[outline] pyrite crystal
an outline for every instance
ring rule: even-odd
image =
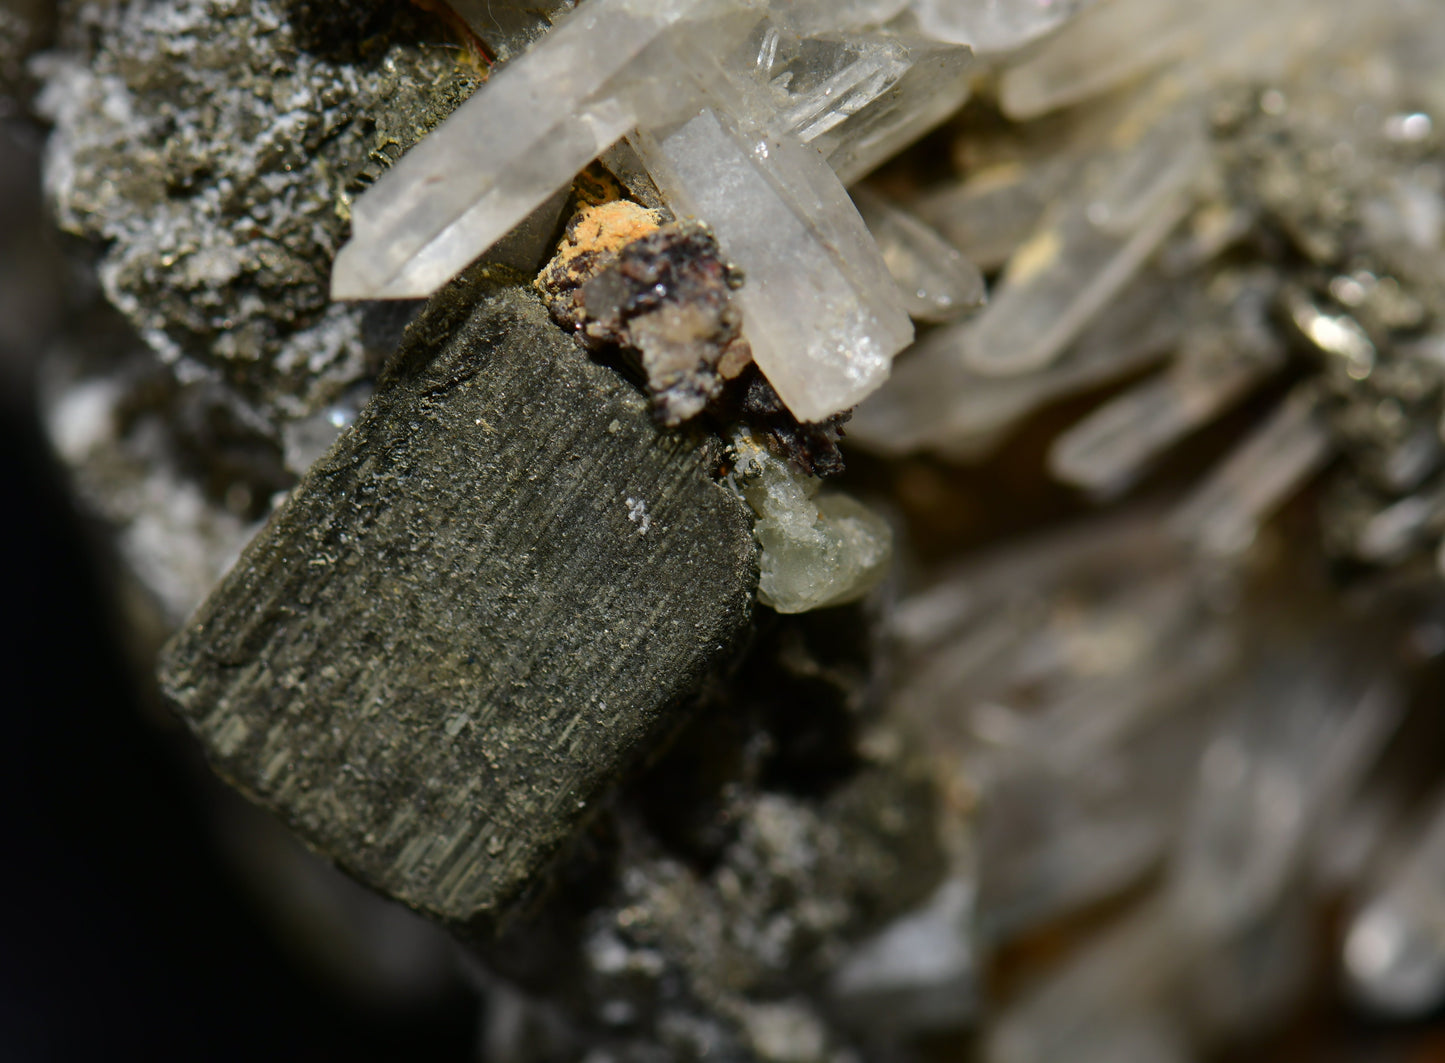
[[[46,417],[79,496],[111,525],[126,601],[162,635],[161,688],[223,775],[353,877],[447,925],[465,944],[488,1015],[478,1057],[519,1063],[681,1060],[1176,1063],[1250,1051],[1327,999],[1292,1036],[1326,1042],[1339,1015],[1429,1017],[1445,1005],[1439,696],[1445,625],[1445,16],[1431,0],[551,0],[547,1],[71,0],[60,7],[58,46],[29,60],[52,131],[45,180],[60,225],[90,243],[102,294],[130,325],[75,333],[48,358]]]
[[[161,658],[161,686],[233,784],[282,816],[304,839],[365,881],[433,915],[459,924],[494,917],[519,895],[650,740],[676,727],[684,701],[737,640],[750,615],[756,554],[745,505],[709,479],[705,448],[652,427],[643,400],[610,370],[589,363],[526,290],[478,283],[447,291],[418,322],[356,425],[314,466]]]

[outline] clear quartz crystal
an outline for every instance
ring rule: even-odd
[[[948,321],[982,305],[986,297],[985,282],[977,267],[931,229],[907,211],[860,186],[852,191],[852,196],[879,249],[887,268],[902,292],[905,306],[913,319],[934,322]]]
[[[1324,635],[1308,651],[1279,646],[1262,659],[1235,692],[1222,691],[1229,709],[1201,755],[1195,800],[1181,838],[1172,883],[1180,908],[1210,931],[1239,927],[1268,910],[1278,900],[1300,866],[1309,839],[1357,791],[1363,774],[1400,720],[1405,706],[1399,692],[1359,651],[1370,643],[1357,631],[1343,630]]]
[[[859,65],[869,70],[860,90],[845,94],[826,81],[817,91],[836,102],[797,131],[800,137],[823,153],[843,183],[853,183],[951,115],[965,102],[974,73],[971,51],[915,36],[881,35],[864,40],[868,49]],[[851,70],[843,72],[850,82],[863,72]]]
[[[1130,484],[1156,455],[1243,397],[1275,367],[1254,355],[1207,350],[1178,360],[1164,373],[1129,390],[1097,410],[1058,439],[1048,456],[1051,470],[1059,479],[1101,494],[1114,494]]]
[[[1116,297],[1186,214],[1205,157],[1204,131],[1186,107],[1176,117],[1128,148],[1096,161],[1083,185],[1049,209],[1032,235],[1011,257],[986,312],[956,330],[955,341],[973,368],[985,373],[1005,375],[1035,371],[1051,365],[1107,303]],[[1125,115],[1115,132],[1115,139],[1130,137],[1139,116]]]
[[[1042,541],[987,555],[936,583],[929,591],[899,602],[893,631],[909,661],[896,703],[926,735],[936,757],[955,766],[960,782],[982,790],[979,839],[979,922],[989,940],[1007,937],[1117,891],[1156,866],[1168,847],[1187,792],[1187,763],[1197,745],[1198,720],[1187,709],[1236,659],[1234,641],[1203,607],[1181,551],[1162,534],[1153,513],[1076,528]],[[1113,567],[1125,560],[1138,581],[1119,579]]]
[[[752,76],[770,91],[781,127],[822,152],[844,183],[852,183],[958,109],[967,97],[974,70],[971,50],[913,34],[890,31],[839,31],[798,36],[795,11],[780,8],[788,14],[788,22],[763,21],[751,40]]]
[[[817,152],[768,127],[770,113],[761,90],[728,76],[700,49],[681,41],[668,55],[710,104],[685,120],[652,136],[639,133],[636,143],[660,190],[679,214],[708,220],[723,252],[747,277],[736,297],[755,360],[793,414],[812,422],[854,405],[886,379],[893,355],[910,341],[913,329],[877,248],[842,185]],[[721,89],[733,100],[733,114],[724,113]]]
[[[913,337],[901,294],[889,284],[883,260],[841,184],[857,178],[957,109],[969,91],[971,53],[964,47],[876,26],[899,13],[902,3],[732,5],[712,0],[589,0],[499,71],[481,91],[378,182],[353,208],[354,237],[337,258],[332,289],[337,298],[407,298],[430,294],[564,187],[577,170],[630,133],[669,208],[709,222],[727,254],[749,279],[738,299],[756,361],[792,412],[802,420],[820,420],[854,405],[886,378],[892,356]],[[915,274],[909,282],[934,300],[971,299],[969,267],[920,227],[911,232]],[[564,5],[531,17],[538,24]]]
[[[1372,517],[1359,534],[1355,550],[1359,559],[1371,562],[1386,562],[1401,559],[1412,548],[1438,534],[1445,523],[1445,485],[1438,485],[1429,490],[1410,495],[1383,509]]]
[[[969,45],[982,54],[1007,53],[1025,46],[1057,29],[1088,4],[1090,0],[913,0],[911,10],[924,31],[940,39]]]
[[[618,79],[627,76],[629,65],[670,26],[704,6],[705,0],[593,0],[561,22],[538,45],[495,74],[484,87],[386,173],[352,208],[353,238],[338,254],[331,283],[334,298],[416,298],[431,294],[571,180],[580,169],[637,125],[634,102],[618,96]]]
[[[1042,405],[1144,368],[1161,360],[1180,336],[1180,317],[1171,312],[1172,292],[1153,280],[1134,284],[1099,321],[1087,329],[1058,363],[1041,372],[1008,377],[986,376],[966,367],[946,329],[926,336],[898,362],[888,383],[857,410],[848,427],[848,439],[880,454],[895,455],[926,447],[951,458],[974,459],[988,452],[1014,423]]]
[[[1033,232],[1049,203],[1075,178],[1079,164],[1076,158],[1031,160],[1026,164],[1015,161],[997,163],[956,184],[948,184],[925,195],[916,207],[919,215],[982,269],[1000,268]]]
[[[1250,0],[1218,0],[1205,4],[1184,0],[1102,0],[1079,15],[1066,32],[1053,37],[1001,76],[1000,103],[1009,116],[1026,120],[1103,94],[1172,62],[1170,80],[1182,87],[1205,86],[1226,76],[1263,81],[1283,74],[1292,56],[1304,54],[1324,38],[1348,36],[1353,15],[1349,5],[1322,5],[1309,0],[1278,0],[1265,6]]]
[[[1292,395],[1218,466],[1170,518],[1171,527],[1209,554],[1224,556],[1240,553],[1254,543],[1261,523],[1330,457],[1331,441],[1317,415],[1317,396],[1309,389],[1301,389]]]

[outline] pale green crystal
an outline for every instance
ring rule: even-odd
[[[891,528],[880,516],[852,497],[838,492],[819,492],[821,481],[798,471],[754,442],[745,434],[735,440],[736,476],[742,493],[758,518],[753,531],[761,547],[758,599],[781,613],[797,613],[853,601],[867,593],[885,574],[892,552]]]

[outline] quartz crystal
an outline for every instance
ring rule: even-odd
[[[849,6],[726,5],[715,0],[590,0],[505,67],[432,136],[398,163],[352,207],[354,239],[338,254],[331,288],[336,298],[414,298],[430,294],[566,186],[578,170],[629,134],[673,214],[700,218],[716,232],[722,250],[748,279],[739,298],[755,360],[798,419],[815,422],[853,406],[885,379],[893,355],[913,338],[903,294],[885,281],[889,271],[842,188],[955,111],[968,94],[971,52],[963,46],[878,26],[898,13],[902,3]],[[915,229],[909,238],[911,254],[928,254],[945,268],[933,299],[968,305],[977,282],[955,255]],[[918,304],[921,278],[913,276],[911,301]],[[479,33],[487,30],[485,17],[470,13]]]
[[[1029,44],[1061,26],[1088,4],[1091,0],[1029,0],[1022,2],[1007,0],[915,0],[912,9],[925,31],[942,39],[968,44],[982,54],[1005,53]]]
[[[678,0],[648,4],[601,0],[565,20],[521,60],[499,71],[480,92],[394,167],[352,207],[353,238],[337,256],[331,289],[335,298],[415,298],[428,296],[514,227],[590,161],[626,134],[638,120],[629,101],[618,97],[614,85],[627,68],[670,25],[700,6],[703,0]]]
[[[852,195],[892,277],[902,292],[906,310],[916,320],[935,322],[947,321],[982,306],[986,296],[985,281],[979,269],[929,227],[908,212],[863,188],[857,188]]]
[[[755,360],[791,411],[802,420],[820,420],[854,404],[884,381],[893,351],[907,343],[913,333],[895,286],[851,203],[816,152],[759,130],[728,129],[713,110],[707,109],[655,140],[639,140],[660,189],[684,214],[708,219],[725,254],[743,269],[746,279],[736,295]],[[797,314],[799,305],[813,305],[813,316]]]

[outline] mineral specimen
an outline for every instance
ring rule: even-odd
[[[187,0],[176,4],[85,5],[62,25],[75,50],[42,57],[45,88],[37,105],[57,126],[48,149],[47,187],[63,228],[94,241],[102,253],[98,269],[107,298],[131,320],[146,342],[186,380],[222,380],[271,423],[312,414],[354,380],[375,372],[376,352],[368,347],[363,308],[328,303],[328,265],[346,232],[348,204],[368,180],[474,89],[480,80],[448,51],[421,44],[428,25],[401,4],[370,11],[346,4],[325,22],[295,23],[279,1],[232,4]]]
[[[112,519],[123,564],[178,623],[276,506],[282,508],[168,658],[168,690],[230,772],[364,878],[466,928],[487,1005],[486,1059],[552,1060],[1185,1061],[1235,1052],[1344,969],[1354,1007],[1416,1018],[1445,1003],[1445,950],[1439,942],[1439,662],[1445,651],[1445,290],[1441,115],[1445,113],[1445,21],[1431,1],[1065,0],[459,0],[449,5],[498,61],[485,86],[479,69],[453,27],[400,3],[153,0],[69,5],[62,51],[38,62],[53,119],[49,186],[64,224],[96,242],[105,288],[151,349],[91,333],[51,358],[51,433],[89,507]],[[326,270],[341,296],[433,298],[363,410],[417,303],[325,305]],[[660,734],[705,663],[728,660],[672,746]],[[540,284],[579,350],[520,285],[558,245]],[[441,287],[480,253],[499,289]],[[744,628],[755,556],[758,602],[740,659],[721,647]],[[481,914],[528,894],[501,933]],[[842,492],[865,487],[888,521]],[[476,680],[489,661],[533,664]],[[607,728],[599,701],[636,724]]]
[[[610,370],[590,364],[551,321],[535,294],[482,280],[448,291],[410,331],[407,343],[357,422],[309,473],[162,657],[161,685],[227,779],[285,818],[300,835],[360,878],[422,910],[458,924],[494,919],[531,885],[539,869],[656,734],[673,727],[677,710],[748,621],[755,553],[745,507],[709,479],[699,446],[658,434],[640,398]]]
[[[736,378],[751,360],[750,351],[739,335],[739,316],[730,296],[742,279],[721,257],[711,233],[699,223],[659,223],[656,215],[627,201],[613,201],[582,210],[569,224],[564,244],[536,281],[556,319],[575,328],[591,344],[621,348],[639,359],[658,420],[672,427],[701,413],[720,392],[725,378]]]
[[[862,596],[881,579],[891,558],[891,531],[882,519],[853,497],[839,492],[819,493],[819,481],[795,471],[787,462],[771,455],[744,430],[733,441],[735,475],[743,494],[758,517],[755,531],[761,547],[759,601],[787,614],[848,602]]]
[[[889,38],[866,48],[805,36],[706,0],[644,3],[633,0],[592,0],[496,77],[478,97],[397,166],[354,208],[354,240],[338,256],[331,291],[339,298],[395,298],[427,295],[509,231],[586,165],[630,133],[674,214],[702,219],[715,231],[725,256],[755,280],[739,297],[754,358],[800,420],[820,420],[850,407],[883,381],[892,355],[912,338],[912,331],[886,269],[833,171],[805,143],[828,141],[828,157],[849,177],[858,176],[957,106],[966,83],[957,61],[938,61],[938,46]]]

